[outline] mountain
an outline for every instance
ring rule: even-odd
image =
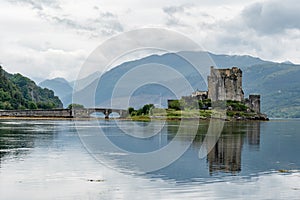
[[[241,68],[243,72],[243,87],[246,97],[251,93],[260,93],[262,100],[262,111],[272,117],[300,117],[300,86],[300,66],[290,63],[276,63],[249,56],[223,55],[218,55],[206,52],[179,52],[178,54],[170,53],[159,55],[153,55],[137,60],[124,63],[108,71],[83,89],[74,93],[73,95],[75,102],[90,107],[94,106],[109,107],[113,96],[119,103],[120,108],[124,108],[125,103],[136,108],[148,103],[159,104],[163,106],[167,104],[166,100],[177,98],[184,95],[189,95],[194,90],[207,90],[205,82],[211,65],[220,68],[230,68],[234,66]],[[162,80],[161,84],[150,83],[146,85],[141,85],[134,90],[130,99],[126,99],[125,91],[134,86],[135,82],[141,79],[147,80],[150,76],[154,76],[150,69],[157,70],[154,74],[155,78]],[[192,88],[183,87],[179,78],[164,72],[157,69],[157,65],[166,66],[170,67],[170,72],[175,71],[180,74],[191,84]],[[126,84],[118,85],[120,80],[137,68],[137,66],[144,66],[146,71],[137,75],[126,82]],[[201,72],[202,76],[196,71],[192,64],[197,65],[201,65],[200,67],[205,70]],[[176,96],[167,86],[171,85],[177,90]],[[72,95],[67,95],[65,101],[71,102]],[[113,92],[117,84],[120,89],[116,94]]]
[[[282,64],[295,64],[291,62],[292,61],[287,60],[287,61],[282,62]]]
[[[34,81],[30,80],[29,78],[25,77],[20,74],[10,74],[3,70],[0,65],[0,109],[37,109],[37,108],[41,109],[62,108],[62,103],[57,96],[55,96],[53,91],[46,88],[43,89],[37,86]]]
[[[100,77],[102,73],[99,71],[97,71],[89,75],[88,76],[78,80],[71,81],[70,84],[74,89],[78,91],[83,89],[89,85],[95,80]]]
[[[91,84],[99,77],[101,76],[101,72],[97,71],[96,72],[91,74],[86,77],[83,78],[76,81],[72,81],[68,82],[66,79],[62,78],[47,79],[39,83],[39,86],[43,88],[48,88],[54,91],[55,95],[56,95],[60,98],[63,103],[64,107],[66,107],[71,103],[73,90],[74,89],[78,91],[82,90]]]
[[[160,66],[170,66],[178,73],[185,77],[189,82],[193,83],[193,90],[188,90],[180,85],[178,81],[174,81],[174,76],[170,76],[161,71],[157,71],[154,76],[157,79],[163,80],[166,86],[170,83],[181,90],[176,94],[184,95],[188,95],[194,90],[198,88],[204,89],[205,84],[197,71],[189,62],[183,59],[178,54],[165,54],[163,55],[153,55],[134,61],[126,62],[118,66],[103,74],[100,80],[97,79],[83,89],[73,94],[73,96],[77,103],[83,104],[88,107],[96,105],[106,107],[110,105],[110,102],[115,86],[123,75],[126,74],[137,66],[144,66],[149,68],[150,72],[143,71],[141,75],[137,74],[138,77],[131,77],[131,80],[120,87],[124,87],[124,91],[133,85],[138,78],[142,79],[151,78],[151,71],[155,65],[156,68]],[[131,106],[137,107],[141,106],[145,103],[145,99],[150,101],[155,104],[154,99],[161,99],[161,97],[165,99],[170,98],[177,98],[170,90],[168,93],[165,92],[166,88],[158,84],[150,84],[150,89],[145,87],[143,92],[139,87],[132,97],[132,102],[141,102]],[[114,98],[119,98],[119,108],[124,108],[122,104],[124,102],[122,98],[126,96],[122,96],[122,91],[114,94],[118,95]],[[89,97],[93,97],[95,95],[96,99],[86,98]],[[142,92],[144,96],[137,95]],[[166,102],[165,100],[164,106],[166,106]],[[69,95],[69,100],[72,98]],[[203,81],[199,81],[200,78]],[[148,98],[150,94],[151,98]]]
[[[63,102],[63,104],[65,107],[69,105],[70,104],[66,104],[68,103],[63,101],[64,97],[71,94],[73,90],[73,89],[69,82],[63,78],[55,78],[53,79],[49,79],[45,80],[40,83],[39,84],[40,87],[44,88],[48,88],[54,91],[54,94],[60,98]]]
[[[244,92],[248,94],[251,93],[260,93],[262,98],[262,110],[266,113],[271,117],[286,118],[300,118],[300,79],[299,81],[300,73],[300,65],[289,64],[279,63],[269,63],[271,64],[255,65],[251,66],[244,69]]]

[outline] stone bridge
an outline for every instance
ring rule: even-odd
[[[108,119],[110,114],[114,112],[119,114],[120,116],[120,118],[124,118],[128,116],[128,111],[126,110],[121,109],[117,109],[99,108],[85,108],[81,109],[72,109],[71,112],[72,113],[71,115],[75,118],[83,118],[90,117],[91,114],[96,113],[102,113],[104,114],[106,119]]]
[[[99,112],[104,114],[106,119],[108,119],[110,114],[113,112],[115,112],[119,114],[121,118],[123,118],[127,117],[129,111],[121,109],[100,108],[82,108],[80,109],[56,109],[36,110],[0,110],[0,117],[43,117],[64,118],[88,118],[92,116],[89,116],[93,113]]]

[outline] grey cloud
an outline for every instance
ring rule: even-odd
[[[100,28],[101,26],[101,33],[104,35],[112,35],[116,33],[124,31],[123,25],[119,22],[118,17],[119,16],[112,14],[114,13],[108,12],[100,12],[99,17],[98,19],[94,20],[94,21],[99,27]]]
[[[53,8],[60,9],[60,6],[58,1],[54,0],[6,0],[11,3],[16,3],[28,5],[35,9],[39,10],[43,10],[44,7],[49,7]]]
[[[71,28],[80,32],[84,31],[85,32],[89,32],[92,37],[96,36],[100,33],[102,35],[108,36],[120,32],[122,32],[124,29],[122,25],[119,21],[117,16],[109,12],[101,12],[99,13],[99,17],[95,19],[88,19],[83,22],[80,22],[67,17],[62,17],[54,16],[40,12],[39,13],[40,17],[41,17],[53,23],[56,23],[66,27]]]
[[[167,15],[167,20],[166,25],[171,26],[191,27],[193,26],[192,24],[195,18],[196,19],[204,19],[202,18],[209,19],[213,19],[213,16],[212,16],[200,9],[197,10],[197,5],[189,4],[183,4],[185,5],[177,6],[170,6],[164,7],[162,8],[163,12]],[[199,22],[199,24],[200,24],[205,22]]]
[[[117,16],[110,12],[104,12],[99,14],[101,15],[99,16],[106,18],[117,18]]]
[[[163,7],[163,12],[168,15],[168,18],[166,24],[169,26],[186,26],[181,21],[179,16],[178,18],[178,15],[183,14],[189,14],[186,11],[186,9],[187,5],[183,5],[179,6],[171,6]]]
[[[56,0],[7,0],[8,2],[18,4],[22,4],[30,6],[37,11],[38,16],[52,23],[60,24],[61,25],[75,30],[79,32],[87,32],[91,36],[98,36],[99,34],[107,36],[123,31],[124,28],[118,19],[118,16],[110,12],[105,11],[101,11],[99,7],[95,6],[92,8],[99,12],[98,17],[92,19],[88,19],[82,22],[75,20],[70,17],[66,16],[55,15],[47,13],[44,9],[45,7],[49,7],[57,9],[60,9],[60,3]]]
[[[99,13],[99,17],[95,19],[90,19],[89,18],[88,23],[93,27],[92,30],[98,30],[100,31],[102,35],[109,36],[115,34],[124,30],[123,26],[120,22],[117,15],[114,14],[110,12],[105,11],[105,12],[100,11]]]
[[[166,25],[171,26],[184,26],[184,24],[180,23],[180,20],[178,18],[174,17],[169,17],[166,23]]]
[[[185,10],[184,6],[166,6],[168,7],[164,7],[163,10],[166,14],[170,15],[174,15],[172,14],[179,12],[184,12],[184,8]]]
[[[101,33],[104,35],[108,35],[106,36],[112,35],[119,32],[122,32],[124,29],[122,25],[118,20],[104,21],[100,19],[98,20],[93,21],[99,24],[98,25],[98,26],[101,31]]]
[[[55,23],[66,26],[70,28],[76,29],[93,30],[88,26],[82,25],[79,23],[73,20],[66,17],[62,17],[54,16],[47,14],[43,12],[38,12],[38,15],[43,19],[49,21],[53,23]]]
[[[288,29],[300,29],[300,6],[298,0],[288,0],[284,1],[272,0],[274,1],[269,0],[269,1],[262,2],[253,4],[243,10],[241,16],[244,23],[250,28],[254,29],[257,33],[262,34],[273,34],[282,33]]]

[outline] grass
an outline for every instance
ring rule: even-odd
[[[138,115],[130,116],[127,118],[136,121],[141,121],[162,120],[171,120],[192,119],[200,119],[205,120],[211,118],[216,118],[223,119],[231,121],[231,120],[235,120],[238,118],[239,120],[243,119],[245,120],[250,119],[254,119],[257,115],[257,113],[251,112],[240,111],[210,110],[199,110],[195,109],[185,110],[163,109],[154,108],[150,113],[150,115]]]
[[[170,120],[191,119],[206,119],[211,117],[212,113],[212,111],[210,110],[195,110],[197,109],[191,110],[186,110],[180,111],[182,110],[164,109],[158,109],[156,108],[151,111],[151,116],[147,115],[133,116],[128,117],[132,120],[141,121],[149,121],[153,119],[161,120],[162,119]]]

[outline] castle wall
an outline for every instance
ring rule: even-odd
[[[231,69],[214,69],[214,67],[211,67],[211,73],[209,77],[208,75],[208,96],[212,101],[225,100],[243,101],[244,99],[244,93],[242,89],[242,72],[239,68],[235,67]]]
[[[255,95],[253,94],[248,96],[250,97],[249,98],[245,100],[245,104],[251,109],[255,111],[256,113],[260,113],[261,108],[260,107],[260,95],[255,94]]]

